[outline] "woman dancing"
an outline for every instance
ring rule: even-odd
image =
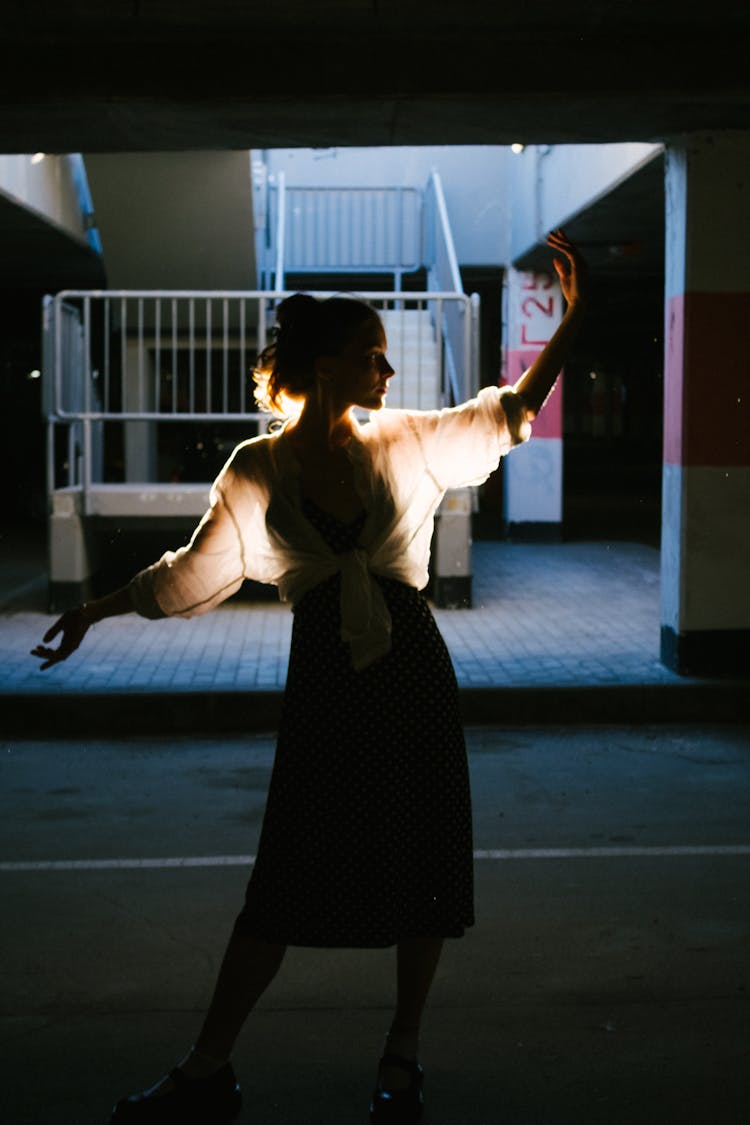
[[[488,387],[462,406],[426,412],[383,409],[393,370],[387,359],[384,329],[375,310],[359,300],[337,297],[322,301],[298,293],[279,304],[276,340],[260,354],[255,374],[258,403],[288,420],[276,432],[239,444],[212,487],[210,507],[187,546],[166,554],[119,591],[64,613],[34,651],[45,669],[70,656],[94,622],[133,610],[149,618],[205,613],[235,592],[246,577],[273,584],[294,609],[292,641],[276,754],[255,865],[226,950],[210,1006],[195,1044],[179,1065],[153,1087],[118,1101],[110,1121],[219,1125],[236,1117],[242,1101],[229,1056],[248,1014],[276,974],[288,945],[327,947],[397,947],[397,1003],[379,1064],[369,1112],[374,1123],[417,1121],[424,1107],[423,1071],[418,1059],[418,1039],[423,1011],[445,938],[459,938],[474,921],[470,792],[456,681],[449,655],[424,597],[434,513],[446,489],[479,483],[495,469],[502,455],[522,441],[552,388],[584,313],[583,268],[579,254],[561,230],[547,237],[568,309],[553,338],[514,387]],[[359,425],[353,408],[371,411],[369,422]]]

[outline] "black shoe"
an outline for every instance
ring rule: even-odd
[[[121,1125],[143,1123],[158,1125],[224,1125],[232,1120],[239,1114],[241,1107],[241,1092],[230,1063],[226,1063],[214,1074],[206,1078],[188,1078],[180,1068],[173,1069],[169,1075],[174,1083],[174,1089],[166,1094],[150,1096],[148,1092],[138,1093],[122,1099],[116,1104],[110,1119],[110,1125]]]
[[[422,1066],[417,1062],[392,1053],[387,1053],[380,1060],[378,1078],[370,1106],[370,1121],[379,1125],[408,1125],[421,1119],[424,1108],[424,1074]],[[381,1070],[385,1066],[395,1066],[406,1071],[410,1075],[411,1081],[409,1086],[403,1090],[389,1091],[382,1086]]]

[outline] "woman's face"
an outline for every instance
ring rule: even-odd
[[[339,353],[335,356],[321,357],[318,366],[318,374],[339,408],[355,406],[371,411],[381,409],[384,404],[389,382],[394,372],[386,357],[386,337],[380,320],[376,316],[362,322],[353,332]]]

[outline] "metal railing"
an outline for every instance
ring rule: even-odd
[[[281,292],[285,287],[286,235],[287,225],[286,218],[287,212],[285,182],[285,175],[282,171],[279,175],[276,202],[275,242],[274,279],[273,290]]]
[[[438,171],[432,170],[425,192],[424,221],[424,261],[427,268],[428,290],[464,292],[441,180]],[[442,326],[447,367],[455,401],[475,394],[478,389],[479,358],[478,349],[479,297],[474,293],[468,310],[462,303],[447,307]]]
[[[48,489],[50,496],[61,487],[83,491],[85,512],[89,510],[87,498],[93,486],[114,478],[112,447],[120,449],[119,479],[132,484],[157,482],[158,426],[186,423],[243,427],[236,439],[256,435],[270,420],[268,415],[257,410],[253,395],[252,369],[257,354],[266,344],[275,304],[289,293],[260,291],[64,291],[44,301],[43,397],[48,426]],[[437,340],[441,339],[441,325],[456,314],[466,326],[472,325],[470,298],[461,293],[434,291],[363,292],[360,296],[389,314],[389,323],[414,311],[429,309]],[[456,371],[470,373],[476,342],[465,332],[460,360],[448,370],[446,349],[439,349],[439,403],[467,397],[471,385],[455,386]],[[397,379],[389,405],[400,406]],[[132,451],[133,444],[141,450],[137,457]]]
[[[261,284],[277,290],[284,288],[285,273],[321,274],[340,272],[393,274],[395,290],[401,288],[403,274],[416,271],[422,265],[422,192],[412,187],[287,187],[283,171],[267,186],[266,207],[267,236],[261,271]]]

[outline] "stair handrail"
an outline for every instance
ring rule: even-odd
[[[440,175],[436,168],[432,168],[428,179],[427,194],[433,193],[435,210],[431,234],[435,241],[432,250],[433,261],[425,264],[439,274],[437,241],[442,240],[448,264],[448,277],[438,279],[444,284],[439,284],[439,288],[463,293],[463,287],[443,189]]]
[[[425,205],[424,256],[427,269],[427,290],[449,290],[463,294],[463,287],[440,174],[432,168],[425,190]],[[474,395],[478,388],[478,318],[476,312],[468,317],[463,305],[440,309],[440,323],[435,326],[443,342],[446,370],[453,402],[458,403]]]
[[[280,171],[277,176],[277,189],[276,194],[277,198],[275,244],[274,293],[280,293],[284,291],[285,285],[285,250],[286,228],[286,188],[284,171]]]

